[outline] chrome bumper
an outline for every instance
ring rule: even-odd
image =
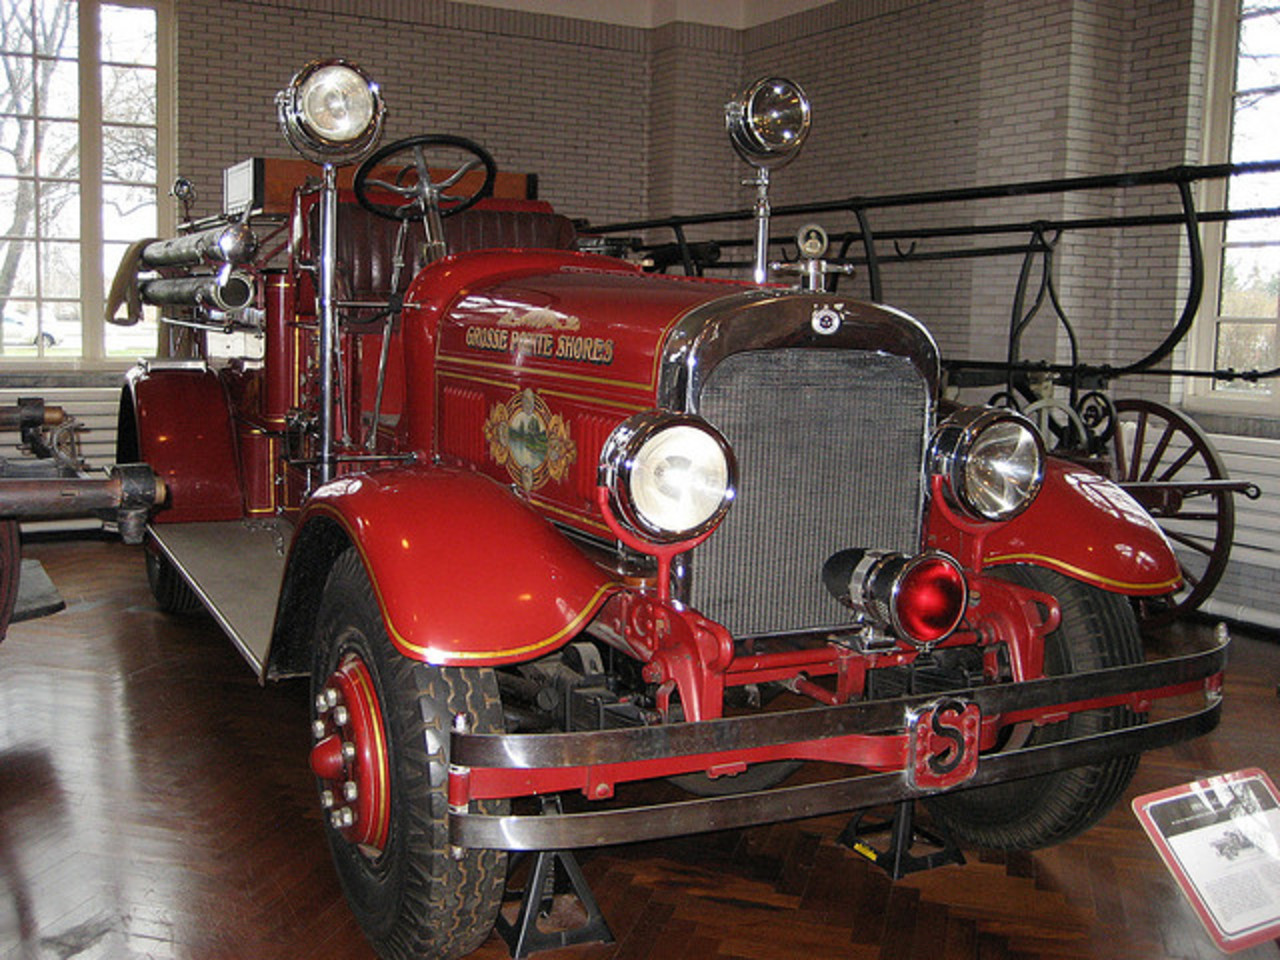
[[[681,724],[578,733],[490,735],[453,733],[449,782],[451,843],[457,847],[520,850],[564,849],[640,841],[829,814],[1026,777],[1165,746],[1210,732],[1219,723],[1221,679],[1229,644],[1226,640],[1202,652],[1136,665],[1024,682],[888,700]],[[1171,718],[1056,743],[972,757],[965,779],[951,787],[938,787],[913,774],[911,763],[890,771],[730,796],[565,814],[493,816],[470,812],[471,801],[480,797],[536,795],[577,788],[591,798],[611,796],[614,783],[712,767],[754,750],[749,759],[828,756],[822,748],[848,740],[910,747],[917,718],[930,715],[941,700],[975,709],[984,717],[1032,712],[1047,717],[1122,703],[1145,711],[1154,701],[1203,691],[1206,705]]]

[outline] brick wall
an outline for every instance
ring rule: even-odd
[[[723,107],[740,83],[741,62],[740,37],[737,31],[694,24],[674,23],[652,30],[649,48],[651,82],[647,99],[649,138],[649,216],[662,217],[710,209],[709,203],[723,205],[731,199],[737,164],[724,132]]]
[[[1015,0],[845,0],[745,32],[744,76],[780,71],[802,82],[815,104],[815,127],[805,155],[774,177],[778,203],[1065,177],[1173,166],[1196,158],[1207,27],[1201,0],[1060,0],[1032,3]],[[1055,253],[1057,293],[1080,334],[1084,360],[1096,363],[1128,363],[1160,340],[1176,318],[1185,284],[1181,238],[1176,227],[1131,234],[1097,231],[1061,241]],[[962,262],[890,261],[884,267],[886,297],[929,323],[947,356],[1004,359],[1020,258],[1014,254]],[[1165,188],[939,206],[873,213],[875,230],[1008,220],[1068,220],[1101,215],[1176,211],[1176,193]],[[1066,341],[1044,309],[1023,333],[1022,357],[1066,359]],[[1169,380],[1135,383],[1136,391],[1170,394]],[[923,241],[917,252],[960,246],[961,242]],[[1022,236],[969,241],[982,246],[1022,242]],[[852,229],[850,222],[832,222],[833,229]],[[790,228],[778,222],[775,236]]]
[[[388,0],[384,2],[288,0],[178,0],[178,168],[205,188],[200,213],[215,210],[224,166],[249,156],[294,156],[275,127],[274,95],[308,59],[341,55],[360,63],[381,85],[389,108],[385,140],[423,133],[454,133],[485,144],[502,168],[539,174],[543,195],[569,214],[598,220],[643,216],[648,212],[648,165],[649,63],[646,30],[427,0]]]
[[[215,208],[222,167],[250,155],[290,156],[275,126],[273,96],[307,58],[342,54],[360,62],[382,83],[390,108],[387,137],[447,131],[475,138],[490,148],[503,168],[538,173],[543,195],[571,216],[608,220],[750,207],[750,192],[739,184],[748,170],[730,151],[722,129],[722,103],[745,80],[771,72],[803,83],[815,104],[815,127],[804,156],[775,175],[774,204],[1175,165],[1195,156],[1205,27],[1202,0],[842,0],[744,31],[675,22],[650,30],[432,0],[178,0],[179,170],[205,186],[202,213]],[[1104,235],[1064,244],[1057,257],[1062,299],[1098,362],[1123,362],[1171,320],[1182,280],[1176,229],[1130,239]],[[1003,357],[1019,260],[1003,256],[966,263],[890,262],[884,267],[887,297],[928,321],[950,356]],[[876,230],[1011,217],[1052,219],[1170,208],[1167,195],[1089,196],[878,213]],[[1023,356],[1062,356],[1062,339],[1050,321],[1035,321],[1025,334]],[[784,235],[799,225],[779,222],[775,233]]]
[[[388,139],[424,132],[455,132],[486,144],[504,168],[539,174],[542,194],[568,215],[606,221],[751,207],[746,167],[732,152],[723,133],[722,104],[747,79],[773,73],[799,80],[815,104],[814,130],[803,156],[774,175],[774,204],[1167,167],[1197,158],[1209,0],[841,0],[743,31],[685,23],[643,29],[436,0],[177,0],[179,170],[205,187],[200,213],[216,208],[222,167],[250,155],[290,156],[275,124],[273,96],[307,58],[340,54],[361,62],[382,84],[389,104]],[[1084,361],[1124,365],[1160,340],[1179,314],[1188,279],[1179,227],[1069,235],[1055,250],[1057,295],[1077,328]],[[1004,359],[1021,258],[1005,255],[966,261],[891,258],[884,264],[885,297],[928,323],[948,357]],[[1166,188],[876,211],[870,223],[875,231],[1005,220],[1059,220],[1177,211],[1176,192]],[[1067,360],[1067,342],[1046,307],[1022,335],[1021,357]],[[1126,390],[1176,400],[1179,384],[1168,379],[1134,378]],[[916,250],[1026,243],[1027,235],[918,244]],[[828,217],[831,231],[853,230],[852,218]],[[787,236],[800,224],[777,220],[774,236]],[[847,287],[865,294],[865,274]]]

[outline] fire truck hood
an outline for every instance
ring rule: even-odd
[[[467,257],[466,276],[456,276],[447,306],[441,301],[439,285],[435,286],[439,315],[437,357],[444,364],[578,381],[589,380],[600,390],[652,397],[657,382],[659,362],[670,331],[690,310],[714,300],[742,294],[743,284],[716,280],[646,275],[619,261],[587,255],[538,254],[523,258],[496,253]]]

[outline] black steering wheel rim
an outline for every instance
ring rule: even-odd
[[[405,150],[435,147],[451,147],[471,154],[484,166],[485,178],[479,189],[447,206],[441,206],[439,212],[442,219],[471,208],[481,199],[492,194],[497,172],[497,166],[491,154],[477,143],[464,137],[441,134],[425,134],[394,141],[382,147],[362,162],[355,173],[353,186],[358,203],[369,212],[388,219],[401,220],[413,219],[422,215],[421,207],[414,199],[396,206],[375,202],[368,197],[369,186],[368,179],[373,170],[395,154]]]

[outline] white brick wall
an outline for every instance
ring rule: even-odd
[[[774,204],[1171,165],[1194,155],[1195,98],[1203,66],[1203,18],[1191,0],[1061,0],[1033,3],[1017,0],[845,0],[742,32],[677,22],[651,31],[432,0],[328,0],[321,7],[299,0],[179,0],[179,170],[204,184],[207,210],[215,205],[221,168],[247,155],[290,155],[275,129],[272,96],[306,58],[341,53],[361,62],[382,82],[390,107],[388,138],[426,131],[457,132],[483,141],[506,168],[539,173],[543,195],[569,215],[602,221],[750,206],[750,192],[738,184],[747,171],[727,146],[720,115],[725,98],[745,80],[771,71],[797,78],[815,101],[815,128],[805,155],[775,176]],[[1059,255],[1060,293],[1100,363],[1133,359],[1138,344],[1121,312],[1156,336],[1178,301],[1177,231],[1167,231],[1148,245],[1099,235]],[[949,355],[1003,356],[1017,261],[1007,258],[966,263],[885,265],[888,298],[929,322]],[[1117,199],[1073,197],[877,214],[873,228],[1013,217],[1054,218],[1144,209],[1146,203],[1123,195]],[[1054,355],[1057,338],[1049,323],[1028,331],[1024,356]],[[797,225],[777,222],[782,235]]]
[[[1136,170],[1182,164],[1196,155],[1199,89],[1204,59],[1203,15],[1191,0],[1061,0],[1026,4],[1025,0],[939,0],[929,3],[883,0],[848,0],[746,32],[744,75],[775,71],[797,77],[815,101],[815,128],[805,156],[775,177],[777,202],[856,196]],[[1181,307],[1181,238],[1175,228],[1134,239],[1103,231],[1063,242],[1057,257],[1058,294],[1081,335],[1089,362],[1121,364],[1135,359],[1163,336]],[[1003,359],[1019,259],[1006,257],[956,264],[885,264],[886,297],[928,322],[948,355]],[[1078,194],[872,214],[872,227],[1030,219],[1054,220],[1171,209],[1172,189],[1104,195]],[[1063,341],[1046,315],[1023,335],[1023,357],[1065,359]],[[1168,394],[1168,383],[1135,387]]]
[[[205,188],[200,213],[212,212],[218,203],[222,168],[248,156],[294,156],[275,126],[274,95],[308,59],[341,55],[360,63],[381,84],[388,106],[386,140],[422,133],[450,133],[470,137],[489,147],[501,168],[539,174],[542,195],[571,215],[603,220],[647,215],[649,75],[646,31],[441,2],[331,0],[322,5],[291,0],[178,0],[178,167]]]
[[[708,210],[708,197],[723,207],[735,193],[735,182],[742,173],[724,134],[723,107],[740,83],[740,35],[734,31],[691,24],[673,23],[652,31],[650,46],[650,85],[647,108],[649,134],[648,177],[651,217],[662,217]]]

